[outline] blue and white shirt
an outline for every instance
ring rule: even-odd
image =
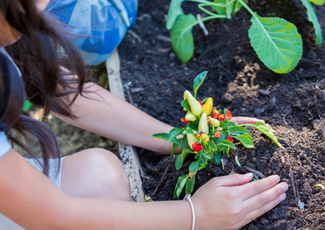
[[[3,132],[0,132],[0,157],[1,157],[7,153],[12,147],[9,143],[6,136]],[[0,52],[2,52],[4,54],[13,62],[11,58],[7,53],[3,47],[0,47]],[[17,66],[14,64],[18,71],[20,74],[20,72]]]
[[[138,0],[51,0],[46,9],[49,12],[57,16],[57,19],[65,25],[64,28],[70,33],[77,36],[72,36],[74,43],[79,49],[84,60],[87,65],[96,65],[104,62],[117,47],[120,43],[128,30],[133,28],[136,22],[138,4]]]
[[[9,143],[6,136],[3,132],[0,132],[0,158],[8,152],[9,152],[9,151],[12,147]]]

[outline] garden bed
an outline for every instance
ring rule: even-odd
[[[201,28],[194,26],[195,54],[188,64],[183,64],[176,58],[168,39],[168,32],[165,28],[165,16],[168,10],[170,0],[155,2],[144,0],[139,2],[138,22],[134,30],[126,36],[119,49],[121,61],[121,76],[124,84],[129,85],[125,90],[126,98],[138,108],[164,122],[177,127],[183,126],[179,119],[185,115],[180,104],[185,89],[192,89],[193,78],[199,73],[206,70],[210,71],[198,94],[198,98],[202,99],[207,95],[212,97],[217,108],[229,108],[235,116],[249,116],[263,119],[272,126],[279,140],[286,149],[281,149],[257,131],[251,131],[256,149],[248,150],[240,147],[227,158],[224,171],[221,166],[210,165],[196,176],[196,189],[212,177],[237,173],[247,173],[247,167],[257,170],[266,176],[277,174],[290,185],[286,200],[273,210],[247,225],[242,229],[325,229],[324,191],[314,185],[318,183],[325,184],[325,146],[324,142],[325,126],[323,119],[325,115],[325,62],[324,57],[325,47],[318,48],[314,45],[313,28],[306,15],[304,8],[299,0],[273,1],[250,1],[248,5],[262,16],[280,16],[296,25],[304,43],[304,55],[296,69],[285,75],[276,74],[262,64],[250,45],[247,31],[250,25],[250,15],[241,9],[233,19],[223,22],[219,20],[210,21],[205,25],[210,32],[207,37],[201,32]],[[144,173],[143,178],[144,192],[154,200],[171,200],[178,176],[186,174],[191,158],[187,160],[181,170],[176,171],[174,166],[175,160],[168,156],[162,156],[146,150],[138,149]],[[324,34],[325,16],[325,7],[314,7]],[[186,13],[192,11],[194,4],[184,4]],[[234,160],[234,153],[239,157],[242,167],[237,166]]]

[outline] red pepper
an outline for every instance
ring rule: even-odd
[[[186,120],[185,118],[181,118],[181,121],[185,124],[187,124],[191,121]]]
[[[225,139],[233,143],[234,141],[232,137],[229,136]]]
[[[222,114],[221,113],[218,117],[218,118],[221,122],[225,121],[225,116]]]
[[[212,117],[216,119],[218,119],[219,114],[220,115],[216,109],[213,109],[212,113]]]
[[[197,101],[202,105],[203,104],[201,100]]]
[[[196,152],[200,152],[203,148],[202,144],[198,143],[193,143],[192,145],[192,149]]]
[[[229,121],[232,117],[232,114],[227,108],[226,113],[226,117]]]
[[[215,133],[215,137],[218,138],[222,137],[221,136],[221,132],[217,131]]]
[[[211,122],[209,120],[208,123],[210,126],[213,126]]]

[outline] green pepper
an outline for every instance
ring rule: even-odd
[[[189,110],[185,116],[185,119],[188,121],[194,121],[198,118],[190,111]]]
[[[208,124],[207,117],[206,113],[203,113],[201,117],[199,122],[198,131],[199,133],[203,131],[206,135],[207,134],[209,133],[209,129]]]
[[[194,115],[199,116],[200,116],[202,112],[202,108],[200,103],[196,100],[188,90],[187,89],[184,93],[184,100],[187,99],[189,104],[191,108],[191,111]]]

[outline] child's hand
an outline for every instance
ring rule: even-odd
[[[193,197],[193,202],[196,215],[196,228],[204,230],[229,229],[238,229],[265,213],[273,208],[285,199],[288,186],[286,183],[282,183],[278,184],[280,180],[279,176],[275,175],[249,183],[253,176],[251,173],[244,175],[236,174],[228,176],[216,177],[212,179],[198,190]]]
[[[233,122],[234,122],[239,125],[240,124],[250,123],[251,124],[255,124],[259,122],[266,123],[264,122],[266,121],[255,118],[251,117],[234,117],[230,120]]]

